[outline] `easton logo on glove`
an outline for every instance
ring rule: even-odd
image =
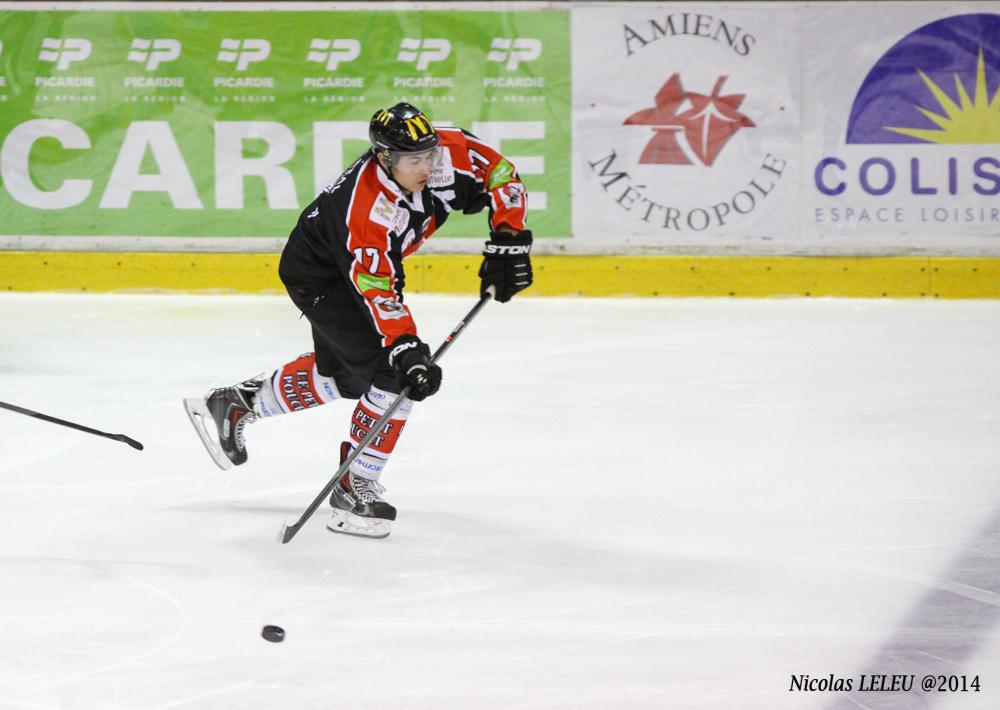
[[[390,365],[395,366],[401,354],[407,350],[417,348],[419,341],[409,340],[408,341],[395,345],[390,351],[389,359]]]
[[[515,294],[531,285],[533,281],[530,254],[533,238],[530,230],[523,230],[515,234],[492,232],[484,247],[483,262],[479,272],[481,280],[481,296],[493,289],[495,300],[502,303],[509,301]]]
[[[403,334],[389,349],[389,363],[401,376],[402,384],[410,388],[408,394],[409,399],[419,401],[437,392],[440,386],[442,377],[441,368],[430,360],[430,348],[415,335]]]
[[[485,244],[484,255],[511,256],[515,256],[519,255],[530,254],[531,244],[505,245],[495,243],[490,241]]]

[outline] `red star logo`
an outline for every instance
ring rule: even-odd
[[[738,111],[744,97],[743,93],[719,96],[727,76],[719,76],[710,96],[684,91],[679,75],[675,73],[668,78],[655,97],[656,106],[636,112],[624,121],[624,125],[652,125],[655,134],[643,151],[640,162],[646,164],[692,164],[677,142],[678,133],[683,132],[689,147],[704,165],[711,166],[730,138],[743,127],[756,127],[753,122]],[[678,114],[686,99],[691,107]]]

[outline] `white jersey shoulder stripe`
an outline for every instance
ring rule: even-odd
[[[351,192],[351,196],[349,202],[348,207],[345,213],[345,225],[349,234],[350,226],[350,221],[354,206],[355,198],[357,194],[357,185],[361,180],[365,171],[371,162],[371,157],[367,157],[358,169],[357,176],[354,187]],[[345,240],[345,246],[350,252],[349,240]]]
[[[385,170],[381,168],[381,166],[374,162],[374,169],[379,183],[393,194],[394,198],[398,199],[402,194],[400,187],[387,175]]]

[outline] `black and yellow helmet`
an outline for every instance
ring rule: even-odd
[[[406,102],[401,102],[393,106],[377,111],[371,119],[369,127],[369,137],[376,154],[382,154],[389,165],[395,165],[400,154],[424,152],[436,148],[439,144],[439,136],[428,118],[420,110]]]

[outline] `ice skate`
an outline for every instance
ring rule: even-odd
[[[247,459],[244,430],[246,425],[256,420],[253,402],[254,394],[260,389],[262,380],[252,379],[231,387],[213,389],[203,399],[189,398],[184,400],[185,409],[199,437],[214,461],[223,470],[245,463]]]
[[[396,509],[380,496],[386,490],[378,481],[361,476],[349,470],[342,475],[331,493],[330,502],[334,512],[326,527],[334,532],[374,538],[386,538],[391,532],[391,522],[396,516]],[[345,461],[350,452],[350,442],[343,442],[341,448],[341,462]]]

